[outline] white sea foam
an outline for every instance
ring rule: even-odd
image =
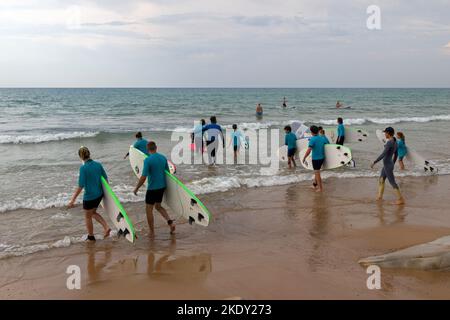
[[[424,123],[434,121],[450,121],[450,115],[432,115],[434,116],[420,117],[408,117],[386,118],[377,118],[371,117],[365,118],[361,118],[345,119],[345,123],[349,125],[361,125],[366,123],[381,124],[394,124],[402,122],[411,122]],[[321,119],[318,122],[325,125],[331,125],[336,124],[336,119],[330,120]]]
[[[51,133],[31,135],[0,135],[0,144],[29,144],[65,140],[79,138],[89,138],[97,136],[100,132],[69,132],[67,133]]]
[[[266,187],[292,184],[312,180],[312,173],[304,171],[300,173],[285,175],[277,175],[279,174],[251,176],[246,175],[224,176],[208,177],[187,183],[187,187],[196,194],[208,194],[218,192],[223,192],[235,189],[244,188]],[[28,209],[41,210],[49,208],[58,208],[66,206],[70,199],[70,195],[66,193],[61,193],[53,197],[34,197],[22,200],[11,200],[0,203],[0,213],[21,209]],[[146,191],[141,190],[137,197],[133,192],[135,186],[121,184],[113,186],[113,190],[116,194],[122,203],[143,202]],[[322,175],[324,179],[333,178],[346,178],[348,179],[366,177],[375,177],[379,175],[379,171],[363,170],[350,170],[346,171],[324,171]],[[421,171],[406,171],[395,174],[400,177],[413,176],[428,176],[431,174]],[[438,165],[439,171],[438,175],[445,175],[450,174],[450,169],[447,163]],[[69,214],[61,213],[56,213],[50,218],[55,219],[66,219],[70,217]],[[82,203],[79,199],[77,203]]]

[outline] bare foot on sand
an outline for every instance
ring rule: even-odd
[[[404,205],[405,203],[404,199],[400,199],[398,200],[392,204],[396,205]]]
[[[105,231],[104,236],[104,238],[106,238],[110,236],[111,231],[110,227],[109,229]]]

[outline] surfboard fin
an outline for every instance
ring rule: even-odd
[[[120,222],[120,219],[121,221],[124,217],[120,211],[116,218],[116,221],[119,222]]]
[[[189,216],[189,223],[191,226],[194,221],[195,223],[195,219],[193,217]]]
[[[191,198],[191,206],[193,206],[198,203],[197,202],[196,200]]]
[[[198,213],[198,220],[201,222],[204,218],[204,216],[200,213]]]

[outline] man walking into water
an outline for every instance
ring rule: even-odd
[[[207,132],[207,141],[206,141],[208,156],[209,164],[212,165],[216,163],[216,154],[218,149],[219,143],[219,136],[223,137],[222,138],[223,148],[225,148],[225,140],[223,132],[221,126],[217,124],[217,120],[215,116],[210,117],[210,124],[204,126],[202,130],[203,133]]]
[[[142,175],[134,191],[135,196],[148,177],[147,191],[145,199],[147,220],[150,231],[149,236],[154,237],[154,227],[153,208],[155,207],[158,212],[163,216],[170,228],[170,232],[172,235],[175,231],[175,225],[173,220],[171,220],[166,210],[161,205],[161,204],[166,187],[166,183],[165,170],[169,171],[169,169],[166,157],[159,153],[157,153],[157,147],[155,142],[150,141],[147,147],[150,155],[144,160],[144,166],[142,171]]]
[[[381,201],[383,198],[386,178],[394,189],[397,195],[397,201],[394,203],[398,205],[402,205],[405,203],[404,199],[396,182],[395,177],[393,172],[394,170],[395,163],[398,157],[397,144],[396,140],[394,136],[395,132],[392,127],[387,127],[384,131],[387,142],[385,144],[383,153],[372,163],[371,168],[373,168],[377,162],[383,160],[383,168],[382,168],[379,180],[379,187],[377,200]]]
[[[314,171],[315,179],[314,177],[313,187],[316,192],[322,192],[323,188],[321,176],[320,171],[325,160],[325,145],[329,143],[327,137],[319,135],[319,127],[312,125],[310,129],[312,136],[309,141],[308,148],[306,152],[302,161],[305,162],[307,157],[312,153],[312,163]]]
[[[83,163],[79,171],[79,179],[78,186],[73,195],[68,205],[69,209],[75,207],[75,201],[84,188],[83,203],[83,208],[85,211],[85,221],[88,234],[87,240],[91,241],[95,241],[92,218],[94,219],[104,227],[104,236],[105,238],[109,236],[111,230],[106,222],[101,215],[96,212],[99,205],[103,198],[103,189],[101,179],[103,176],[107,181],[107,176],[103,167],[100,163],[95,161],[90,158],[90,153],[89,149],[85,147],[81,147],[78,152],[78,154]]]

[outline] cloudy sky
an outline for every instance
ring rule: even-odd
[[[41,0],[0,0],[0,87],[9,87],[234,87],[450,87],[450,0],[313,0]],[[366,25],[367,9],[371,5],[377,5],[381,10],[381,30],[369,30]]]

